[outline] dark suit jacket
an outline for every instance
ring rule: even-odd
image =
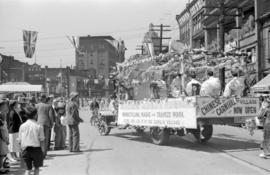
[[[52,105],[44,103],[40,103],[36,105],[38,117],[37,115],[37,122],[41,125],[46,126],[52,128],[53,126],[53,124],[55,120],[54,109],[53,111]]]
[[[79,113],[78,108],[75,102],[70,101],[67,105],[66,110],[66,117],[67,125],[78,125],[81,121],[82,123],[82,119],[79,117]]]
[[[8,127],[9,133],[15,133],[19,132],[19,128],[22,123],[22,122],[19,115],[18,114],[14,109],[11,109],[8,115]]]

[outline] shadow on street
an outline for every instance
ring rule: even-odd
[[[165,147],[175,147],[183,149],[187,149],[196,151],[200,151],[213,153],[228,152],[237,152],[253,150],[258,150],[260,149],[260,145],[253,140],[240,140],[236,136],[232,135],[224,134],[218,134],[213,136],[208,142],[204,143],[198,143],[195,139],[191,134],[189,134],[183,137],[171,135],[170,138],[169,142],[165,145],[162,146]],[[144,133],[142,136],[136,135],[136,132],[126,132],[124,133],[118,133],[110,134],[110,136],[113,136],[123,138],[132,141],[149,143],[153,144],[151,139],[148,133]]]

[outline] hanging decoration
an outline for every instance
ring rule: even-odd
[[[24,50],[25,56],[29,58],[32,58],[35,52],[36,44],[37,40],[37,36],[38,32],[34,31],[31,31],[23,30],[23,34]]]

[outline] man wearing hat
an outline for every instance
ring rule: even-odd
[[[244,83],[242,79],[238,77],[240,72],[239,67],[235,66],[233,67],[232,68],[231,73],[233,77],[233,78],[225,87],[225,88],[223,96],[226,97],[234,96],[234,95],[238,96],[242,96],[242,95],[244,88]]]
[[[69,151],[72,152],[80,152],[80,145],[79,147],[80,142],[79,123],[84,121],[79,117],[78,102],[79,98],[78,97],[79,94],[76,92],[72,92],[70,95],[70,99],[67,105],[66,110],[66,122],[69,128]]]
[[[36,105],[37,113],[37,122],[42,126],[43,126],[45,138],[44,145],[45,146],[44,155],[45,156],[47,155],[47,151],[50,143],[50,136],[51,130],[55,121],[55,118],[54,111],[51,104],[47,104],[46,101],[47,100],[46,95],[42,95],[41,98],[41,102]]]

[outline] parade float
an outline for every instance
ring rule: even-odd
[[[220,53],[210,53],[200,50],[194,50],[181,53],[170,53],[152,57],[137,55],[118,65],[116,69],[112,72],[112,78],[115,83],[117,94],[119,100],[117,122],[118,125],[127,126],[134,126],[139,132],[146,128],[150,128],[150,134],[154,143],[159,145],[168,143],[169,136],[173,134],[183,136],[189,133],[193,134],[199,142],[206,142],[211,138],[213,131],[213,124],[234,125],[240,125],[245,123],[248,119],[253,118],[259,113],[259,99],[249,95],[249,89],[252,81],[247,81],[251,72],[248,72],[246,60],[248,55],[241,53],[228,54]],[[195,71],[200,82],[206,79],[205,72],[210,69],[214,71],[217,75],[220,69],[224,69],[225,73],[225,80],[227,81],[231,79],[230,71],[231,67],[237,65],[242,69],[242,78],[247,82],[245,89],[246,91],[245,97],[233,97],[225,98],[220,96],[216,97],[212,97],[200,96],[195,92],[194,96],[186,96],[184,93],[184,88],[189,80],[189,76],[190,72]],[[177,75],[180,76],[179,87],[174,89],[171,85]],[[105,122],[102,129],[109,131],[112,127],[110,124]]]

